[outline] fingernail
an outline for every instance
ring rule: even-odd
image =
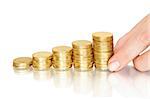
[[[114,62],[110,62],[108,65],[110,71],[116,71],[120,66],[119,62],[117,61],[112,61]]]

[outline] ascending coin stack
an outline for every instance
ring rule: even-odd
[[[74,68],[77,70],[85,71],[83,70],[87,71],[85,70],[90,70],[93,66],[93,56],[92,47],[92,43],[90,41],[84,40],[79,40],[72,42],[73,50],[73,60]]]
[[[48,70],[52,65],[54,69],[59,70],[69,70],[73,65],[75,69],[78,70],[84,71],[91,70],[94,62],[96,69],[105,70],[109,69],[108,68],[108,62],[109,58],[113,55],[113,37],[112,33],[104,32],[95,32],[97,33],[93,33],[93,43],[87,40],[77,40],[72,42],[72,48],[68,46],[58,46],[53,48],[52,51],[53,53],[48,52],[44,51],[34,53],[32,56],[32,58],[28,57],[23,57],[17,58],[13,60],[13,65],[14,69],[21,70],[25,70],[30,68],[31,67],[35,70]]]
[[[92,34],[93,38],[93,44],[94,60],[96,69],[105,70],[109,69],[108,68],[108,61],[113,54],[113,37],[112,33],[106,32],[96,32]]]
[[[52,50],[53,54],[53,60],[52,58],[53,66],[56,70],[67,70],[72,67],[72,48],[67,46],[56,46],[58,47],[54,47]]]

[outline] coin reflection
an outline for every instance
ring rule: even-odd
[[[86,71],[79,71],[75,70],[74,72],[74,76],[73,79],[74,79],[73,83],[74,87],[73,85],[74,91],[75,93],[84,94],[90,93],[92,90],[93,75],[93,70],[89,71],[84,72]]]
[[[54,68],[53,73],[53,82],[56,88],[66,88],[71,86],[72,82],[72,69],[66,70],[67,71],[63,71],[55,70]]]
[[[94,77],[93,92],[94,97],[97,96],[95,97],[99,96],[106,97],[110,97],[112,94],[112,89],[110,84],[108,80],[108,78],[109,72],[107,71],[100,71],[96,70],[95,73]]]
[[[32,69],[31,68],[27,69],[19,69],[13,68],[14,73],[18,75],[25,75],[31,73]]]
[[[47,70],[39,71],[34,70],[33,72],[33,76],[35,80],[47,80],[51,79],[52,75],[52,72],[51,74],[52,70],[50,69]]]

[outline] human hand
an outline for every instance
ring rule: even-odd
[[[146,51],[145,53],[141,54],[145,49],[149,47],[150,43],[150,14],[149,14],[141,20],[134,28],[122,37],[119,40],[116,45],[114,49],[114,55],[110,58],[108,66],[110,71],[118,71],[125,67],[129,62],[133,60],[134,66],[137,70],[142,71],[149,71],[150,69],[150,50]]]

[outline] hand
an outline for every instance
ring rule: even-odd
[[[114,49],[114,55],[110,58],[108,66],[110,71],[118,71],[125,67],[129,62],[133,60],[134,66],[137,70],[142,71],[149,71],[150,69],[150,50],[149,50],[144,53],[142,53],[145,49],[149,47],[150,43],[150,14],[149,14],[141,20],[135,27],[121,38],[120,39],[117,43]]]

